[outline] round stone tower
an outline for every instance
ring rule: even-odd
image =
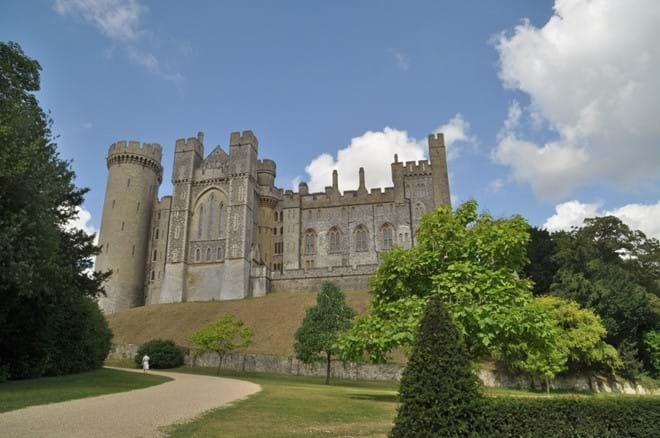
[[[105,313],[113,313],[144,304],[145,268],[147,257],[163,258],[164,254],[147,255],[148,241],[151,235],[150,224],[152,211],[162,179],[161,148],[159,144],[120,141],[110,146],[107,159],[108,175],[99,240],[102,251],[96,258],[96,270],[101,271],[113,270],[113,274],[105,284],[106,297],[102,297],[99,302]]]

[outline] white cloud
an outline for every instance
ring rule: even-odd
[[[96,234],[98,238],[98,231],[91,223],[91,214],[88,210],[83,207],[77,207],[77,216],[73,219],[68,222],[65,226],[66,229],[79,229],[89,234]]]
[[[399,50],[397,50],[391,49],[390,52],[394,58],[395,61],[398,68],[404,72],[409,70],[410,65],[408,56],[403,52]]]
[[[487,189],[488,191],[493,193],[497,193],[503,188],[505,184],[504,180],[500,178],[496,178],[490,182]]]
[[[555,214],[548,219],[543,226],[550,231],[567,230],[574,226],[581,226],[585,218],[589,218],[609,215],[618,217],[632,229],[637,229],[642,231],[648,236],[660,239],[660,202],[653,204],[628,204],[613,210],[605,211],[601,210],[602,203],[584,203],[574,200],[560,204],[555,207]]]
[[[311,192],[323,191],[326,186],[330,186],[332,181],[332,172],[335,168],[338,172],[340,191],[357,189],[359,182],[358,172],[360,167],[365,167],[365,177],[367,188],[384,187],[392,187],[391,164],[396,153],[400,162],[426,159],[428,147],[426,139],[418,140],[410,136],[406,131],[386,127],[381,131],[368,131],[360,136],[353,138],[348,146],[338,151],[336,157],[326,153],[322,154],[315,158],[305,167],[305,171],[309,177],[308,185]],[[433,132],[444,132],[448,158],[453,158],[458,155],[457,144],[475,144],[476,140],[470,133],[470,125],[460,114],[456,114],[452,119]],[[292,181],[293,188],[297,191],[297,184],[302,180],[299,176]]]
[[[506,87],[528,93],[531,107],[523,109],[516,102],[511,107],[492,158],[510,167],[515,180],[530,184],[537,195],[543,198],[555,199],[565,196],[581,185],[604,182],[626,187],[657,178],[660,173],[660,125],[656,120],[660,110],[660,34],[660,3],[655,0],[631,0],[626,2],[599,0],[555,0],[554,16],[540,29],[525,21],[508,34],[501,34],[496,42],[500,60],[500,77]],[[542,144],[524,138],[519,131],[523,113],[527,114],[531,128],[548,127],[555,137]]]
[[[460,145],[473,147],[477,145],[477,138],[471,134],[470,123],[463,118],[462,114],[457,113],[454,117],[440,127],[433,131],[433,133],[443,133],[444,136],[448,159],[456,159],[459,155],[459,150],[456,146]]]
[[[93,25],[106,36],[116,41],[125,42],[136,40],[142,32],[140,25],[141,16],[146,12],[147,8],[136,0],[56,0],[54,6],[55,10],[58,14],[82,17],[86,21]]]

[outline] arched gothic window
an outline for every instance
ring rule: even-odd
[[[337,253],[341,251],[340,238],[340,232],[336,227],[332,227],[328,233],[328,253]]]
[[[153,253],[153,257],[152,259],[153,261],[157,261],[157,250],[154,250]]]
[[[202,238],[203,225],[204,225],[203,221],[204,213],[204,207],[202,204],[199,208],[198,228],[197,233],[197,238],[200,239]]]
[[[213,238],[214,226],[214,206],[215,202],[213,193],[211,194],[209,198],[208,205],[208,231],[207,235],[209,240]]]
[[[209,261],[211,260],[211,248],[207,248],[206,251],[206,260]]]
[[[382,244],[384,250],[391,248],[393,244],[393,237],[394,233],[393,228],[390,224],[384,224],[381,229],[382,229],[382,237],[383,239]]]
[[[219,206],[218,215],[218,238],[222,238],[223,234],[223,213],[224,207],[222,201]]]
[[[364,251],[368,251],[368,233],[367,229],[363,225],[359,225],[354,231],[355,251],[358,252]]]
[[[198,247],[195,252],[195,261],[200,261],[201,253],[200,249]]]
[[[305,243],[305,254],[308,255],[312,255],[316,253],[316,234],[314,230],[310,229],[308,229],[305,233],[305,237],[304,241]]]

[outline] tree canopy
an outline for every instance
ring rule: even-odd
[[[301,326],[296,333],[294,347],[297,358],[306,363],[324,360],[326,361],[326,384],[329,384],[331,361],[332,357],[337,351],[337,339],[339,334],[349,329],[356,312],[346,304],[344,294],[333,282],[323,282],[317,297],[317,304],[306,311],[306,315]]]
[[[75,175],[69,163],[59,157],[50,127],[52,122],[40,107],[34,93],[39,90],[41,67],[37,61],[26,56],[17,43],[0,43],[0,255],[0,366],[12,379],[79,371],[100,366],[110,347],[110,332],[94,301],[102,291],[102,283],[110,273],[91,273],[92,258],[101,250],[93,244],[94,236],[66,225],[77,216],[87,190],[75,186]],[[87,361],[78,355],[88,355]]]
[[[221,368],[224,357],[228,354],[240,349],[246,348],[252,344],[253,331],[241,320],[232,315],[226,315],[225,317],[206,326],[198,330],[191,335],[191,340],[195,354],[212,353],[217,354],[219,359],[217,371],[218,375]]]

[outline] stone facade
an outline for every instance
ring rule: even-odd
[[[99,242],[103,249],[97,260],[97,269],[115,272],[106,286],[107,297],[100,302],[104,310],[110,313],[145,304],[236,299],[262,295],[277,290],[315,290],[322,280],[331,279],[347,290],[365,289],[384,251],[393,246],[412,247],[422,214],[450,202],[445,147],[442,134],[429,135],[429,160],[400,163],[396,155],[391,166],[393,186],[368,190],[365,184],[364,169],[360,169],[358,189],[340,192],[337,171],[323,193],[309,193],[307,183],[301,182],[296,192],[275,187],[276,162],[258,158],[258,140],[251,131],[231,133],[228,153],[219,146],[205,157],[203,135],[176,141],[172,177],[173,195],[157,199],[162,176],[160,145],[119,142],[111,145],[107,161],[109,172]]]

